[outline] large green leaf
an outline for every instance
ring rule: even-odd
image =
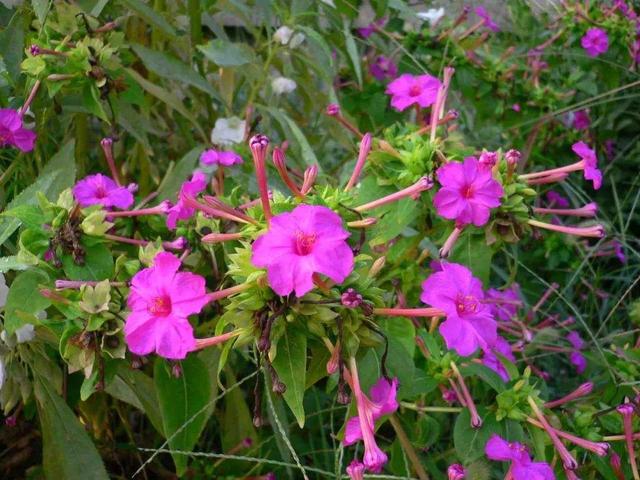
[[[47,308],[51,303],[48,299],[40,294],[38,288],[38,284],[46,284],[49,280],[46,273],[37,269],[30,269],[19,274],[12,283],[9,290],[5,307],[4,327],[10,333],[21,327],[24,322],[21,315],[28,314],[34,314]]]
[[[33,184],[32,184],[15,197],[7,206],[7,211],[22,205],[37,205],[38,203],[36,192],[43,192],[49,200],[55,201],[61,192],[67,188],[71,187],[75,181],[76,170],[74,154],[75,143],[72,139],[64,145],[61,149],[47,164]],[[4,243],[21,224],[20,220],[16,218],[0,218],[0,244]]]
[[[134,11],[143,19],[148,23],[169,36],[176,37],[177,35],[175,30],[168,22],[165,18],[144,2],[140,0],[121,0],[121,3],[126,7]]]
[[[198,73],[189,66],[183,63],[179,60],[163,52],[149,49],[141,45],[131,45],[135,52],[141,59],[147,68],[162,77],[190,85],[218,99],[220,98],[215,89]]]
[[[463,410],[456,419],[453,433],[455,449],[459,457],[465,464],[470,463],[484,455],[484,449],[487,442],[491,435],[495,433],[500,434],[502,430],[501,426],[497,421],[494,416],[483,409],[479,408],[479,413],[483,421],[483,425],[479,428],[472,428],[470,422],[470,414],[468,409]]]
[[[181,362],[182,373],[178,378],[172,375],[171,368],[165,360],[158,358],[154,366],[154,381],[165,435],[172,450],[191,451],[195,445],[203,429],[213,410],[211,402],[212,389],[211,384],[211,378],[208,368],[202,360],[195,355],[191,355]],[[178,476],[182,476],[186,469],[188,457],[180,454],[174,454],[173,458]]]
[[[109,249],[103,244],[87,245],[82,241],[85,251],[84,263],[81,265],[76,264],[71,255],[66,254],[62,257],[63,269],[68,278],[72,280],[85,280],[98,281],[108,279],[113,275],[114,267],[114,262],[113,257]]]
[[[254,60],[254,55],[253,51],[247,44],[241,43],[234,43],[219,39],[215,39],[204,45],[200,45],[197,47],[204,55],[208,59],[221,67],[234,67],[243,65],[250,63]]]
[[[108,476],[100,457],[93,443],[87,433],[74,414],[47,379],[38,377],[34,385],[42,431],[43,453],[43,468],[45,476],[48,480],[84,480],[88,479],[97,480],[107,480]]]
[[[305,332],[300,326],[293,324],[288,324],[281,338],[279,339],[277,347],[277,354],[273,362],[273,366],[278,374],[281,381],[285,384],[287,388],[283,396],[294,415],[300,427],[303,428],[305,421],[305,415],[303,401],[306,380],[307,346],[307,337]]]
[[[463,233],[457,242],[450,255],[449,260],[452,262],[460,263],[470,268],[474,275],[482,281],[485,287],[488,286],[491,268],[491,262],[493,251],[491,247],[487,245],[484,235],[474,235],[468,231]]]
[[[200,154],[204,148],[199,146],[194,148],[186,154],[176,163],[174,167],[169,169],[158,190],[158,199],[163,200],[168,199],[173,201],[181,185],[195,169],[198,163]]]
[[[15,82],[20,72],[20,66],[24,53],[24,17],[22,13],[18,11],[13,16],[9,24],[0,34],[0,56],[4,63],[7,70]]]

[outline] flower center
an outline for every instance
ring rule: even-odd
[[[413,97],[417,96],[421,94],[422,90],[421,86],[417,84],[415,84],[411,86],[409,90],[409,96]]]
[[[157,297],[152,300],[148,306],[148,312],[154,315],[164,317],[170,314],[172,310],[172,305],[170,297],[165,295],[166,296]]]
[[[297,255],[305,256],[310,254],[313,250],[314,245],[316,240],[316,234],[308,234],[301,231],[296,232],[296,236],[294,248]]]
[[[476,298],[471,295],[465,295],[459,294],[456,299],[456,309],[458,314],[462,315],[475,313],[478,309],[478,302]]]
[[[102,186],[98,186],[95,191],[95,197],[99,199],[103,199],[103,198],[107,197],[107,193],[106,189]]]
[[[461,188],[460,192],[463,197],[468,199],[473,197],[474,195],[474,191],[472,186],[470,185],[466,185],[462,187]]]

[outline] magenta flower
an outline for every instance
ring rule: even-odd
[[[349,446],[362,439],[365,448],[363,462],[366,469],[378,474],[387,460],[387,456],[377,445],[374,437],[375,421],[385,415],[391,414],[397,410],[398,404],[396,399],[398,383],[396,377],[390,382],[382,376],[370,390],[370,399],[361,390],[355,366],[351,370],[350,383],[355,397],[358,415],[349,419],[345,427],[344,445]]]
[[[572,125],[574,129],[579,130],[587,130],[590,126],[591,122],[589,114],[587,110],[579,110],[574,113]]]
[[[102,174],[94,174],[86,177],[76,183],[72,190],[74,197],[81,207],[88,207],[92,205],[101,205],[106,208],[111,208],[128,209],[134,202],[134,197],[129,188],[127,187],[118,186],[114,180]]]
[[[301,297],[313,288],[313,274],[317,272],[327,276],[338,284],[343,282],[353,269],[354,263],[353,253],[346,240],[350,234],[343,227],[341,217],[328,208],[321,206],[299,205],[293,211],[282,213],[273,217],[268,232],[258,237],[253,244],[252,264],[258,267],[266,267],[269,284],[278,295],[285,296],[295,291],[296,296]]]
[[[571,331],[566,337],[567,341],[571,344],[574,350],[570,353],[569,358],[570,362],[575,366],[578,374],[581,374],[585,371],[587,364],[586,358],[584,356],[580,351],[584,348],[585,345],[583,340],[580,335],[577,331]]]
[[[179,272],[180,260],[173,254],[166,252],[156,254],[153,266],[140,271],[131,279],[131,288],[127,303],[132,312],[127,316],[124,329],[126,342],[130,350],[137,355],[147,355],[154,351],[160,356],[171,359],[182,359],[196,347],[193,329],[188,320],[189,315],[198,314],[209,301],[205,288],[205,281],[203,277],[187,272]]]
[[[439,330],[445,341],[448,348],[455,350],[460,356],[467,356],[472,354],[480,348],[486,349],[497,340],[497,324],[492,315],[489,305],[484,303],[485,297],[480,280],[474,277],[469,269],[462,265],[454,263],[441,262],[442,270],[431,274],[422,284],[422,293],[420,299],[425,303],[433,307],[443,310],[446,314],[446,320],[439,325]]]
[[[437,169],[436,176],[442,187],[436,194],[433,201],[439,215],[448,219],[453,219],[461,225],[472,223],[476,226],[482,226],[488,222],[490,214],[490,209],[500,206],[500,198],[504,193],[501,185],[493,178],[490,170],[484,170],[475,157],[467,157],[463,163],[450,162]]]
[[[517,442],[510,443],[494,433],[490,438],[485,446],[485,453],[489,459],[500,461],[510,461],[511,463],[507,476],[515,480],[555,480],[555,476],[551,467],[545,462],[533,462],[526,447],[522,444]]]
[[[608,50],[609,43],[606,31],[600,28],[590,28],[581,39],[581,44],[589,56],[596,57],[604,53]]]
[[[213,165],[230,166],[243,163],[242,157],[235,152],[231,151],[220,151],[212,149],[208,149],[203,152],[200,157],[200,162],[204,165]]]
[[[550,207],[568,208],[570,204],[567,198],[556,192],[552,190],[546,193],[546,198],[548,202]]]
[[[477,16],[481,18],[484,22],[484,25],[490,30],[494,32],[500,31],[499,26],[495,23],[487,10],[482,6],[477,6],[474,10]]]
[[[500,320],[507,322],[511,321],[517,314],[518,309],[522,304],[520,293],[519,285],[515,283],[502,291],[491,288],[486,292],[491,308],[492,314]]]
[[[398,70],[396,64],[390,58],[380,55],[375,58],[375,62],[371,64],[369,68],[371,75],[379,81],[383,81],[389,78],[393,78],[397,76]]]
[[[182,184],[178,198],[178,202],[170,208],[167,214],[166,224],[169,229],[174,230],[178,220],[189,220],[195,213],[195,209],[189,206],[184,198],[188,197],[193,198],[206,189],[207,181],[204,173],[197,171],[193,173],[193,174],[191,179]]]
[[[507,383],[510,379],[509,374],[500,359],[495,353],[498,353],[514,363],[516,360],[512,352],[511,346],[502,336],[497,336],[496,341],[486,349],[483,352],[482,363],[486,366],[494,371]]]
[[[368,38],[379,28],[385,25],[387,20],[385,16],[381,18],[376,20],[364,27],[358,28],[357,30],[360,36],[364,38]]]
[[[465,480],[467,472],[465,468],[460,464],[451,464],[447,470],[448,480]]]
[[[22,117],[18,111],[11,109],[0,109],[0,147],[13,146],[24,152],[29,152],[33,150],[36,138],[36,134],[32,131],[23,128]]]
[[[365,471],[365,465],[361,462],[355,459],[347,466],[346,471],[350,479],[351,480],[363,480]]]
[[[402,111],[414,104],[424,108],[429,106],[435,103],[441,83],[437,78],[427,74],[418,76],[414,76],[410,74],[402,74],[387,86],[386,93],[392,96],[391,102],[391,106],[398,111]]]
[[[580,141],[572,145],[573,152],[580,156],[583,163],[583,174],[585,179],[593,182],[594,189],[598,190],[602,184],[602,172],[599,170],[597,165],[598,161],[594,150],[588,147],[588,145],[584,142]]]
[[[483,151],[479,157],[478,160],[479,165],[482,170],[491,170],[496,164],[498,160],[498,156],[497,152]],[[470,158],[475,158],[474,156]]]

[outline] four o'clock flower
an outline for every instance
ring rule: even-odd
[[[590,126],[591,122],[589,114],[587,110],[579,110],[574,113],[573,118],[572,125],[574,129],[579,130],[587,130]]]
[[[567,341],[572,345],[573,349],[569,356],[570,361],[576,368],[577,374],[582,374],[586,368],[587,364],[586,358],[584,356],[580,351],[584,348],[584,342],[579,333],[574,330],[569,333],[566,337]]]
[[[186,197],[194,198],[195,197],[206,189],[207,181],[204,173],[197,171],[193,173],[193,174],[191,179],[182,184],[178,198],[178,202],[168,210],[166,223],[169,229],[174,230],[178,220],[186,220],[192,217],[195,213],[195,209],[189,206],[186,202]]]
[[[634,480],[640,480],[640,473],[638,468],[634,443],[633,423],[634,411],[634,406],[630,403],[627,402],[618,406],[616,410],[622,415],[625,438],[630,463]]]
[[[399,406],[396,399],[398,383],[395,378],[390,381],[383,377],[370,389],[370,397],[367,397],[361,389],[355,361],[352,357],[349,362],[349,370],[345,370],[345,376],[353,392],[358,414],[348,420],[345,429],[344,445],[349,446],[360,440],[364,442],[364,449],[363,462],[366,469],[378,474],[387,461],[387,456],[378,446],[375,440],[375,421],[381,417],[395,412]]]
[[[434,205],[439,215],[445,218],[455,220],[460,224],[467,224],[472,223],[476,226],[482,226],[488,222],[490,214],[490,209],[500,206],[500,198],[504,193],[501,185],[493,178],[490,170],[482,169],[476,157],[467,157],[463,163],[451,162],[444,165],[437,170],[436,175],[442,187],[436,194],[434,198]]]
[[[451,464],[447,470],[448,480],[464,480],[466,477],[466,471],[462,465],[458,464]]]
[[[436,77],[427,74],[416,76],[409,74],[402,74],[387,86],[386,93],[392,96],[391,102],[391,106],[398,111],[402,111],[414,104],[424,108],[433,104],[436,100],[441,83]]]
[[[555,480],[555,476],[551,467],[546,462],[533,462],[525,445],[518,442],[508,442],[494,433],[485,445],[485,453],[489,459],[503,462],[510,461],[511,463],[509,470],[506,477],[514,480]]]
[[[11,109],[0,109],[0,148],[10,146],[17,148],[24,152],[29,152],[33,150],[36,138],[36,134],[32,131],[28,130],[23,127],[22,117],[18,111]]]
[[[180,261],[174,254],[160,251],[156,256],[152,267],[141,270],[131,279],[131,288],[127,303],[132,312],[127,316],[124,329],[126,341],[130,350],[137,355],[146,355],[154,352],[163,357],[171,359],[184,359],[188,353],[196,348],[196,340],[193,333],[193,329],[188,320],[188,316],[199,313],[210,300],[205,290],[205,281],[203,277],[189,272],[179,272]]]
[[[581,44],[589,56],[596,57],[604,53],[608,50],[609,44],[608,37],[606,31],[600,28],[595,27],[589,29],[581,39]]]
[[[518,309],[522,304],[520,293],[520,289],[519,284],[515,283],[502,291],[492,288],[486,292],[487,296],[487,300],[491,307],[491,311],[496,318],[502,321],[507,322],[511,321],[517,314]]]
[[[321,206],[299,205],[292,211],[273,216],[268,231],[256,239],[252,247],[252,264],[258,267],[266,267],[269,284],[278,295],[285,296],[295,291],[296,296],[301,297],[312,289],[314,272],[325,275],[337,283],[342,283],[354,268],[354,255],[346,241],[350,234],[344,229],[340,216],[328,208]]]
[[[398,70],[396,64],[389,58],[383,55],[380,55],[375,58],[374,62],[370,65],[369,70],[372,76],[379,81],[383,81],[389,78],[393,78],[397,76]]]
[[[474,277],[467,267],[455,263],[441,262],[441,270],[432,274],[423,282],[421,300],[425,303],[446,312],[447,319],[438,328],[445,340],[447,347],[454,350],[461,356],[467,356],[472,354],[480,348],[488,348],[497,340],[497,324],[492,315],[489,305],[484,303],[485,297],[480,280]]]
[[[482,19],[483,23],[487,28],[493,32],[497,32],[500,30],[498,25],[494,22],[488,11],[482,6],[477,6],[474,10],[475,14]]]
[[[204,165],[218,165],[226,167],[243,163],[242,157],[233,151],[226,151],[222,150],[208,149],[203,152],[200,157],[200,162]]]
[[[130,208],[134,201],[134,197],[131,191],[136,186],[128,187],[118,186],[114,180],[102,174],[94,174],[86,177],[76,183],[72,190],[74,197],[80,206],[84,208],[93,205],[101,205],[107,209],[114,208],[125,209]]]
[[[347,466],[346,471],[349,476],[350,480],[363,480],[365,471],[365,465],[361,462],[355,459]]]

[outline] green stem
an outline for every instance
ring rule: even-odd
[[[75,150],[75,156],[77,163],[77,178],[83,178],[86,170],[85,160],[88,156],[89,146],[89,133],[88,116],[84,113],[78,113],[75,117],[75,137],[76,141]]]
[[[195,46],[202,42],[202,23],[201,0],[188,0],[188,12],[190,20],[190,27],[191,43],[192,53],[194,49],[195,51]]]
[[[401,424],[395,415],[391,415],[389,419],[397,435],[399,441],[404,451],[407,455],[416,473],[420,480],[429,480],[429,477],[424,469],[416,452]]]

